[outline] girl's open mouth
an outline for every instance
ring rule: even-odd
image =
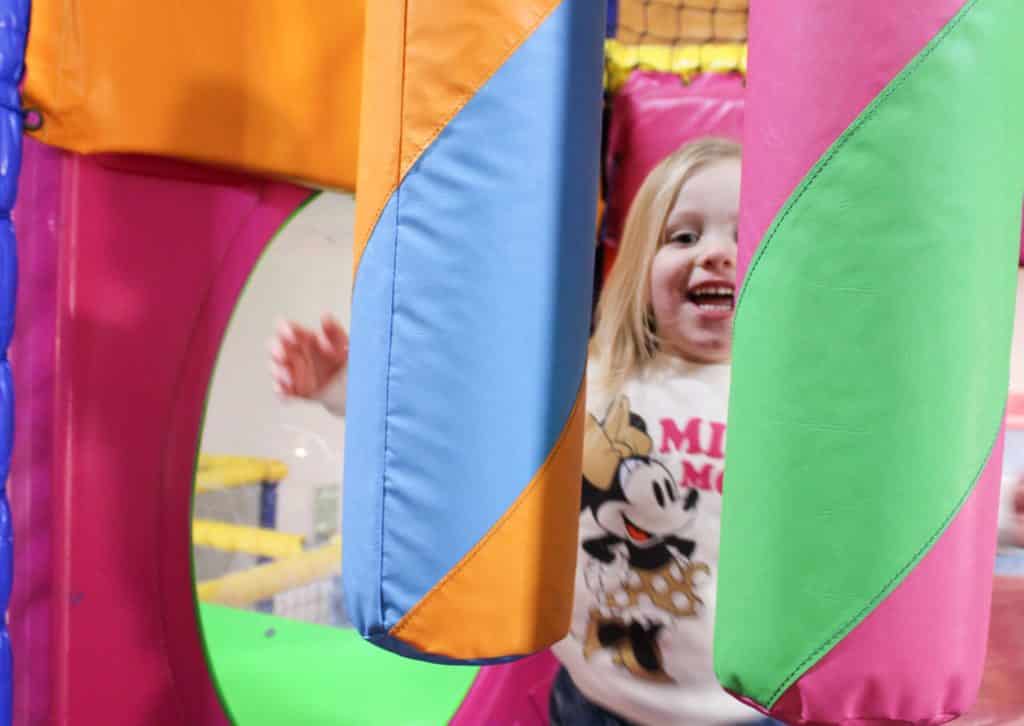
[[[706,282],[689,289],[686,294],[686,299],[703,313],[717,317],[731,315],[735,306],[735,287],[730,284],[715,282]]]

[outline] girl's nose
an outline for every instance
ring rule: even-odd
[[[720,239],[709,240],[700,257],[700,265],[707,269],[718,271],[730,271],[734,269],[736,264],[736,244],[730,240]]]

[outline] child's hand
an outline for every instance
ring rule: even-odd
[[[1015,482],[1011,503],[1011,531],[1010,536],[1011,540],[1015,546],[1024,547],[1024,475]]]
[[[310,399],[318,399],[331,382],[343,372],[348,360],[348,337],[342,326],[334,317],[324,314],[321,323],[321,330],[318,332],[287,321],[280,323],[276,334],[270,343],[271,367],[274,389],[280,396]]]

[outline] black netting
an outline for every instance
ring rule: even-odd
[[[335,580],[322,580],[279,593],[273,599],[273,614],[283,617],[311,623],[340,626],[346,624],[340,611],[340,591]]]
[[[671,45],[702,43],[723,43],[744,42],[746,38],[748,0],[619,0],[617,38],[625,43]]]

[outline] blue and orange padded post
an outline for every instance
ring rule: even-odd
[[[19,85],[22,79],[29,12],[29,0],[2,0],[0,11],[4,19],[0,32],[0,164],[0,290],[0,410],[0,615],[6,615],[13,579],[13,538],[11,514],[6,494],[6,487],[12,451],[14,420],[14,388],[7,350],[13,335],[17,281],[16,245],[11,214],[15,202],[21,158],[21,143],[24,119],[20,104]],[[10,724],[13,716],[13,662],[6,617],[0,617],[0,725]]]
[[[485,662],[538,651],[562,637],[568,629],[575,560],[583,413],[583,384],[591,301],[601,115],[604,3],[587,0],[382,0],[369,4],[357,220],[345,480],[343,573],[349,614],[363,635],[376,644],[407,655],[435,660]]]

